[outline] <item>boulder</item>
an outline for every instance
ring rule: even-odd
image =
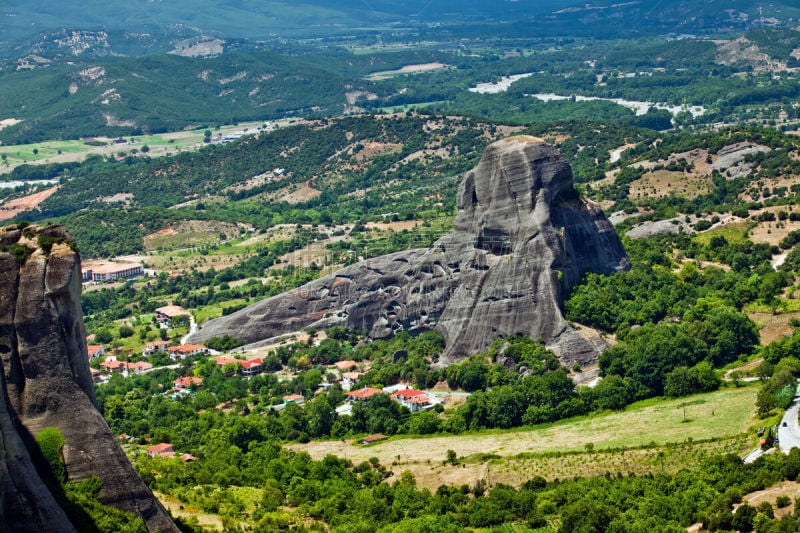
[[[264,300],[231,315],[210,321],[191,339],[197,341],[228,334],[257,346],[283,334],[307,328],[322,329],[336,325],[369,332],[370,338],[385,338],[401,330],[415,331],[434,329],[444,335],[446,347],[439,364],[446,365],[487,348],[495,338],[522,335],[540,338],[567,364],[593,362],[605,345],[597,339],[586,339],[567,324],[562,313],[562,297],[586,272],[611,273],[629,268],[629,261],[614,229],[599,207],[581,199],[574,187],[570,167],[557,150],[540,139],[528,136],[515,136],[488,145],[478,165],[464,176],[458,191],[458,210],[452,231],[438,240],[431,248],[404,251],[360,262],[292,291]]]
[[[166,512],[134,470],[97,408],[90,372],[80,303],[81,281],[80,259],[71,237],[60,226],[28,227],[21,231],[14,225],[0,229],[0,400],[1,445],[7,453],[0,458],[0,471],[4,470],[0,496],[0,523],[6,524],[9,531],[69,531],[74,529],[45,484],[31,461],[36,433],[47,427],[58,427],[65,440],[63,455],[68,479],[75,482],[96,475],[102,482],[100,502],[141,516],[151,531],[179,531]]]

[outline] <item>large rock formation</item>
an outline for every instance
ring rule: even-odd
[[[584,338],[566,323],[561,310],[562,292],[577,282],[585,271],[609,273],[629,268],[629,262],[614,229],[600,209],[579,198],[573,184],[571,170],[561,154],[540,139],[518,135],[489,145],[477,167],[467,173],[458,189],[458,210],[453,231],[437,241],[431,249],[417,249],[375,258],[348,267],[291,292],[270,298],[226,317],[211,321],[194,337],[198,340],[229,334],[253,343],[302,328],[324,328],[335,325],[368,330],[371,338],[382,338],[400,330],[435,329],[443,334],[447,345],[441,363],[447,364],[484,349],[497,337],[522,334],[541,339],[567,363],[592,361],[603,347],[602,340]]]
[[[141,516],[151,531],[178,531],[166,512],[136,473],[97,409],[90,374],[80,302],[81,278],[80,261],[71,238],[59,226],[17,228],[13,225],[0,229],[0,413],[0,521],[3,531],[71,531],[75,529],[51,493],[32,460],[35,435],[45,427],[58,427],[64,438],[63,456],[69,480],[79,480],[94,475],[102,480],[101,502]]]

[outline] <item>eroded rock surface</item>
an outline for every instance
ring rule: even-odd
[[[335,325],[369,331],[371,338],[383,338],[401,330],[435,329],[445,335],[446,347],[441,363],[448,364],[487,348],[495,338],[521,334],[542,339],[565,363],[593,361],[603,346],[602,341],[582,337],[565,322],[561,309],[562,293],[578,281],[584,272],[610,273],[628,268],[630,264],[615,230],[598,207],[580,199],[573,185],[571,169],[557,150],[535,137],[521,136],[500,140],[487,147],[478,166],[466,174],[458,190],[458,210],[453,231],[438,240],[431,249],[413,249],[360,262],[285,294],[270,298],[233,314],[207,323],[192,339],[201,340],[228,334],[254,344],[288,332],[309,328],[321,329]]]
[[[35,435],[45,427],[58,427],[65,439],[63,452],[68,479],[76,481],[95,475],[102,480],[101,502],[141,516],[151,531],[178,531],[166,512],[134,470],[98,410],[91,381],[80,302],[81,279],[80,260],[70,236],[59,226],[17,228],[13,225],[0,229],[0,383],[0,447],[5,453],[0,459],[2,478],[0,498],[0,521],[8,531],[70,531],[75,530],[32,465],[30,452]]]

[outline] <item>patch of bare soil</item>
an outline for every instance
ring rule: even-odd
[[[39,204],[56,192],[59,186],[55,186],[43,191],[8,201],[0,206],[0,221],[13,218],[20,213],[38,208]]]
[[[184,503],[177,499],[154,490],[153,493],[156,497],[169,511],[172,516],[184,518],[196,518],[201,526],[210,528],[218,531],[222,531],[224,527],[220,516],[204,512],[200,509],[192,506],[184,506]]]
[[[362,161],[371,159],[376,156],[381,155],[400,152],[402,149],[402,144],[395,143],[368,142],[357,152],[354,153],[354,159],[357,161]]]
[[[697,175],[678,171],[659,170],[647,173],[637,180],[631,183],[629,197],[634,200],[639,200],[649,198],[660,198],[670,195],[691,199],[703,194],[707,194],[714,187],[710,175]]]
[[[12,126],[22,122],[22,120],[11,118],[7,118],[9,119],[0,119],[0,130],[4,129],[4,128]]]
[[[365,91],[351,91],[346,93],[345,94],[346,100],[349,105],[354,105],[359,99],[363,99],[368,101],[372,101],[378,99],[378,95],[374,93]]]
[[[127,206],[134,197],[134,195],[130,193],[119,193],[117,194],[101,198],[101,201],[108,203],[125,203]]]
[[[760,340],[762,345],[766,345],[774,341],[791,335],[793,330],[789,323],[793,319],[800,319],[800,312],[775,314],[758,312],[748,313],[748,317],[759,326]]]
[[[187,57],[200,57],[212,55],[218,55],[223,53],[225,41],[218,39],[210,39],[205,41],[193,43],[186,42],[178,43],[174,49],[167,53]]]
[[[400,74],[410,74],[440,69],[448,67],[448,65],[438,62],[430,62],[432,63],[406,65],[397,70],[376,72],[367,76],[367,79],[375,81],[385,79]]]
[[[392,231],[399,232],[405,230],[411,231],[423,222],[419,220],[406,220],[408,221],[384,222],[370,222],[365,225],[368,229],[374,229],[380,231]]]
[[[793,481],[783,481],[764,490],[751,493],[743,496],[743,500],[754,507],[763,502],[768,502],[772,504],[774,509],[775,517],[779,519],[789,515],[794,512],[794,501],[800,494],[800,483]],[[776,501],[779,496],[788,496],[792,502],[789,506],[781,508],[777,508]]]
[[[307,201],[315,198],[321,195],[321,191],[315,189],[310,186],[310,182],[307,180],[302,186],[294,185],[288,187],[280,190],[274,196],[279,202],[282,201],[291,204],[295,204]]]
[[[158,249],[168,249],[192,246],[202,243],[216,242],[220,241],[223,234],[226,240],[239,235],[239,228],[238,224],[216,221],[210,221],[192,220],[190,221],[182,221],[152,233],[144,237],[144,245],[146,250],[150,251]]]
[[[760,222],[750,230],[749,235],[752,241],[758,243],[766,243],[772,245],[776,245],[792,231],[800,229],[800,221],[791,221],[787,219],[783,221],[778,220]],[[789,211],[789,206],[776,206],[772,207],[768,207],[758,211],[751,212],[751,218],[757,217],[759,213],[768,212],[776,214],[780,211]]]
[[[252,177],[246,180],[242,183],[225,188],[222,192],[232,191],[237,192],[251,189],[267,183],[272,183],[287,179],[291,176],[291,173],[287,173],[281,169],[273,169]]]
[[[716,59],[717,63],[725,65],[748,65],[752,67],[754,71],[765,72],[779,72],[787,70],[787,63],[770,57],[768,54],[761,52],[756,44],[742,36],[736,39],[729,41],[718,41]]]

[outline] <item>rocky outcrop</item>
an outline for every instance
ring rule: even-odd
[[[495,338],[521,334],[541,339],[567,363],[592,361],[602,348],[602,341],[582,337],[565,322],[561,309],[563,292],[577,282],[585,271],[609,273],[629,268],[629,263],[616,232],[599,208],[581,199],[574,188],[570,167],[556,149],[533,137],[519,136],[500,141],[488,146],[478,166],[466,174],[458,190],[458,210],[453,231],[437,241],[432,248],[404,251],[358,263],[293,291],[263,301],[231,315],[209,322],[193,338],[199,340],[229,334],[255,344],[278,335],[305,328],[319,329],[335,325],[367,330],[372,338],[382,338],[401,330],[435,329],[445,335],[446,347],[441,363],[446,364],[487,348]]]
[[[70,531],[74,529],[56,502],[31,461],[34,436],[45,427],[57,427],[65,438],[63,456],[69,480],[77,481],[94,475],[102,480],[101,502],[141,516],[151,531],[178,531],[166,512],[136,473],[97,409],[89,369],[80,302],[81,279],[80,260],[71,238],[58,226],[18,228],[14,225],[0,229],[0,427],[1,472],[0,519],[8,531]]]

